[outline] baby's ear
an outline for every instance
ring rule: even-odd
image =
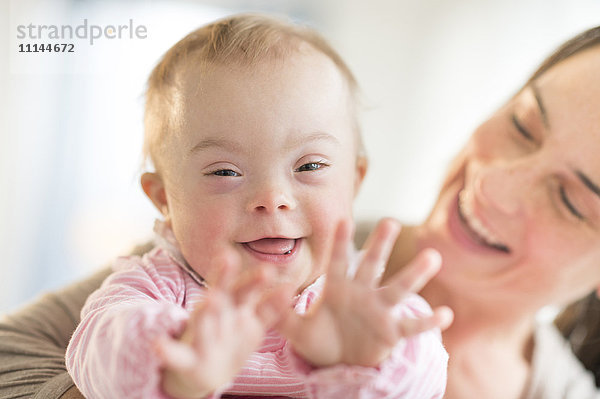
[[[153,203],[158,210],[166,217],[168,213],[168,206],[165,188],[162,178],[159,174],[155,173],[150,173],[148,172],[141,175],[141,183],[143,190]]]
[[[354,195],[356,196],[361,186],[367,172],[368,166],[368,161],[365,155],[358,155],[356,162],[356,170],[354,188]]]

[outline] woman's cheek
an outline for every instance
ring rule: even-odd
[[[489,126],[490,122],[488,121],[479,127],[475,132],[472,137],[469,148],[472,157],[481,161],[490,161],[502,154],[503,150],[503,144],[501,138],[498,137],[501,133],[490,131],[492,130]]]

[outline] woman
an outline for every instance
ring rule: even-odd
[[[389,262],[388,275],[395,273],[419,248],[434,247],[442,253],[444,268],[421,293],[433,307],[444,303],[455,311],[455,322],[444,334],[444,342],[450,355],[447,397],[451,398],[596,397],[599,393],[585,393],[586,385],[591,386],[591,378],[564,363],[571,360],[555,353],[547,360],[542,344],[561,347],[550,331],[535,326],[535,314],[544,305],[565,305],[600,288],[600,136],[600,81],[597,77],[600,67],[600,27],[581,35],[566,44],[548,59],[520,91],[476,130],[456,161],[427,220],[421,226],[404,229]]]
[[[599,398],[591,374],[583,369],[552,326],[537,325],[534,317],[544,305],[565,305],[597,289],[600,284],[600,156],[600,81],[596,78],[600,65],[600,27],[588,31],[568,42],[544,63],[519,93],[478,128],[450,171],[431,214],[421,226],[405,227],[397,241],[386,271],[386,278],[401,269],[423,247],[435,247],[443,254],[444,268],[421,293],[433,306],[450,305],[455,313],[455,322],[444,334],[444,342],[450,355],[447,399],[487,398]],[[61,356],[78,319],[78,309],[89,292],[100,284],[107,272],[102,272],[94,278],[46,298],[4,321],[0,329],[0,396],[5,397],[31,396],[40,397],[79,397],[64,371]],[[566,331],[575,331],[571,318],[566,318]]]

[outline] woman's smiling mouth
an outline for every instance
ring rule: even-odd
[[[509,254],[510,250],[507,245],[503,244],[476,216],[472,210],[469,202],[467,199],[467,194],[464,189],[459,192],[458,198],[457,211],[460,220],[467,234],[475,241],[482,245]]]

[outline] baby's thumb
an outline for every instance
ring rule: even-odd
[[[276,328],[287,319],[289,315],[294,313],[292,302],[294,291],[292,286],[286,285],[282,285],[277,287],[263,297],[260,303],[258,304],[256,312],[261,321],[266,328]]]
[[[176,371],[180,371],[192,368],[195,364],[195,354],[191,348],[184,344],[170,338],[163,337],[158,339],[155,343],[153,349],[158,356],[164,368]]]

